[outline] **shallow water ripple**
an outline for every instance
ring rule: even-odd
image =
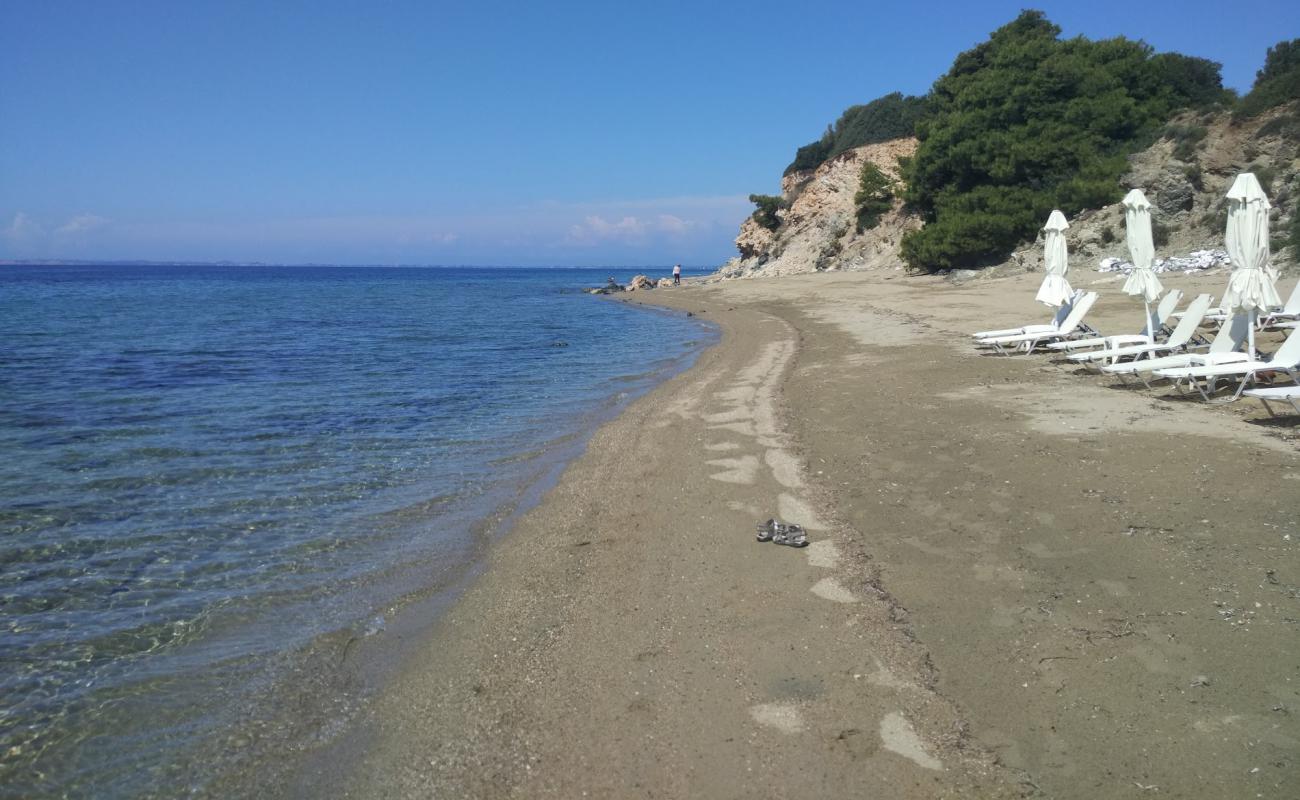
[[[697,347],[701,329],[680,317],[636,312],[564,289],[603,282],[606,271],[293,268],[104,267],[0,268],[0,699],[0,797],[55,795],[138,796],[204,785],[203,769],[176,766],[205,741],[231,734],[251,701],[310,657],[312,642],[340,631],[381,635],[386,607],[465,568],[475,552],[475,525],[520,494],[557,442],[581,430],[595,412]]]

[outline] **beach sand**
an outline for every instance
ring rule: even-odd
[[[721,326],[722,342],[604,427],[548,494],[491,553],[486,569],[373,702],[360,729],[312,757],[287,793],[315,797],[1283,797],[1300,785],[1300,463],[1296,419],[1272,421],[1254,400],[1219,407],[1123,387],[1039,357],[979,356],[965,335],[976,329],[1047,320],[1032,275],[952,286],[939,279],[883,272],[828,274],[688,286],[626,296],[697,313]],[[1141,306],[1119,293],[1119,277],[1083,274],[1079,285],[1103,291],[1093,319],[1104,331],[1136,328]],[[814,544],[802,550],[755,542],[755,523],[772,515],[804,524]],[[1164,276],[1169,287],[1220,293],[1226,278]]]

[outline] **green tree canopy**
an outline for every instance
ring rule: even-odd
[[[1235,115],[1239,118],[1253,117],[1269,109],[1293,100],[1300,99],[1300,38],[1276,44],[1268,50],[1263,68],[1258,71],[1251,92],[1244,97]]]
[[[772,231],[776,231],[781,226],[781,220],[777,212],[787,207],[786,201],[780,196],[776,196],[756,194],[751,194],[748,199],[757,206],[751,217],[760,225]]]
[[[872,161],[866,161],[861,169],[858,190],[854,196],[856,223],[856,229],[858,233],[875,227],[880,222],[881,216],[892,208],[894,199],[894,183]]]
[[[919,150],[905,167],[906,199],[923,215],[927,226],[904,237],[901,253],[911,266],[928,270],[979,266],[1005,257],[1018,243],[1032,236],[1053,207],[1071,213],[1119,200],[1126,155],[1150,139],[1175,108],[1221,103],[1225,97],[1217,63],[1175,54],[1155,55],[1149,45],[1121,38],[1096,41],[1059,38],[1060,29],[1037,11],[1025,11],[1014,21],[992,33],[989,40],[960,55],[927,95],[925,114],[916,122]]]
[[[863,105],[855,105],[846,110],[833,126],[829,126],[821,139],[798,149],[794,161],[786,168],[785,173],[812,169],[846,151],[857,147],[912,135],[916,121],[924,111],[925,102],[923,98],[907,96],[894,92]]]

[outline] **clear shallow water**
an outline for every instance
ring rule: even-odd
[[[513,504],[610,404],[639,392],[695,351],[711,335],[684,317],[630,309],[573,290],[602,283],[609,271],[561,269],[220,268],[107,266],[0,268],[0,796],[180,794],[176,781],[201,789],[206,770],[193,768],[193,754],[257,746],[247,710],[315,670],[312,642],[381,632],[391,605],[413,592],[454,585],[474,563],[491,518]],[[312,690],[345,696],[337,685]]]

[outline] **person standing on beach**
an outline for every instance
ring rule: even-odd
[[[681,264],[676,264],[673,268],[673,281],[674,285],[680,285],[681,275]]]

